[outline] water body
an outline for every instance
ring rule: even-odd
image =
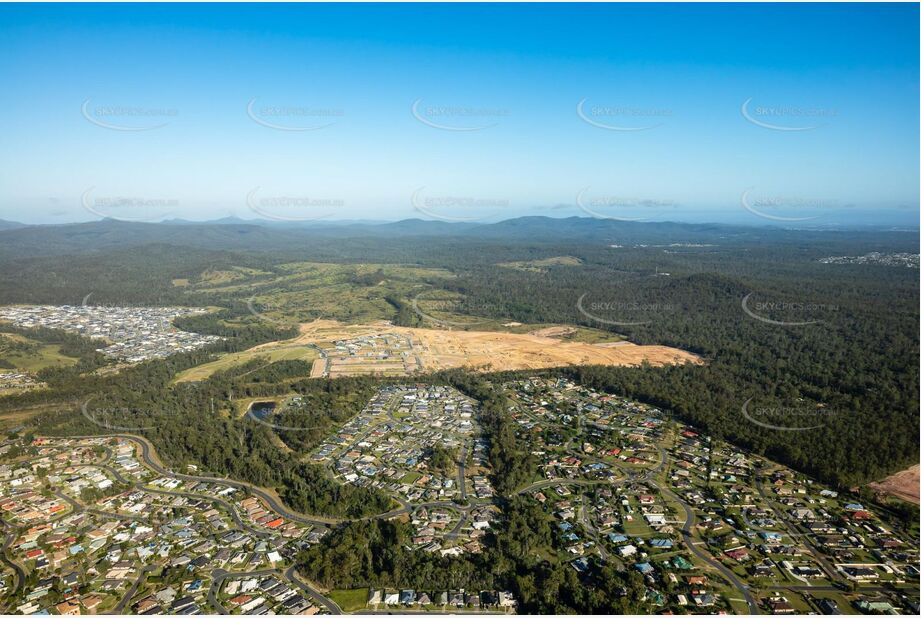
[[[271,401],[267,401],[265,402],[253,402],[249,409],[248,414],[258,420],[264,420],[276,410],[276,403]]]

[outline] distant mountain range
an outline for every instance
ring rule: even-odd
[[[558,218],[528,216],[494,223],[464,223],[410,219],[394,222],[337,222],[290,225],[276,222],[252,221],[229,218],[206,222],[176,220],[160,223],[132,223],[113,220],[59,225],[28,225],[0,220],[0,257],[7,258],[87,253],[152,244],[161,244],[211,250],[254,251],[296,251],[312,240],[438,238],[443,240],[547,244],[567,244],[578,242],[630,245],[634,244],[665,245],[673,244],[806,243],[819,240],[857,238],[865,242],[877,236],[886,238],[888,247],[894,238],[904,245],[904,251],[917,251],[917,231],[855,230],[820,231],[714,224],[624,222],[580,217]]]
[[[5,230],[12,229],[16,229],[24,227],[27,227],[26,224],[0,219],[0,231]]]

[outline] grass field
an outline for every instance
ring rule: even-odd
[[[403,477],[400,482],[407,484],[413,483],[422,476],[417,472],[410,472]]]
[[[7,430],[21,425],[31,418],[40,413],[40,410],[23,410],[21,411],[9,412],[0,414],[0,430]]]
[[[366,607],[369,592],[368,588],[358,588],[360,589],[342,590],[333,590],[329,593],[329,597],[345,612],[355,611]]]
[[[306,345],[284,345],[278,347],[266,349],[258,348],[227,354],[217,360],[188,369],[177,375],[173,382],[191,382],[205,380],[216,372],[226,370],[236,366],[244,364],[255,359],[264,359],[266,364],[287,360],[302,360],[310,363],[318,357],[317,351],[313,348]]]
[[[217,270],[209,269],[204,271],[196,278],[191,280],[187,278],[181,279],[173,279],[172,283],[176,287],[186,287],[190,286],[199,287],[204,287],[219,286],[238,281],[244,280],[258,276],[271,275],[271,273],[250,268],[240,267],[233,267],[228,270]]]
[[[46,344],[32,340],[17,334],[9,333],[0,333],[0,359],[4,360],[11,364],[17,369],[33,373],[39,370],[49,367],[63,367],[70,366],[76,363],[78,359],[60,354],[60,346],[56,344]]]
[[[397,264],[339,264],[304,262],[281,264],[271,273],[238,267],[232,271],[205,271],[188,289],[190,294],[215,301],[245,295],[256,312],[270,320],[286,323],[298,323],[321,317],[356,323],[392,318],[395,310],[386,297],[408,298],[417,293],[420,285],[427,281],[449,279],[455,276],[450,271]]]
[[[418,310],[424,327],[449,327],[454,330],[490,331],[541,336],[567,341],[596,344],[601,343],[615,343],[625,340],[622,336],[610,331],[589,327],[555,323],[537,324],[525,324],[504,319],[490,318],[480,315],[489,311],[489,307],[478,306],[476,302],[459,294],[440,290],[431,290],[416,294],[411,298],[414,308]]]

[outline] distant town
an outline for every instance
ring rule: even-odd
[[[100,352],[115,359],[130,363],[163,358],[179,353],[192,351],[220,340],[220,337],[183,331],[173,326],[172,321],[177,318],[207,312],[203,309],[178,307],[115,307],[80,305],[76,306],[65,305],[61,306],[14,306],[0,307],[0,320],[7,320],[20,327],[27,328],[42,327],[56,329],[106,341],[109,345],[99,348]]]
[[[818,262],[826,264],[875,264],[889,266],[900,266],[910,268],[918,269],[921,261],[921,255],[909,253],[899,253],[885,254],[877,252],[873,252],[860,256],[845,256],[821,258]]]

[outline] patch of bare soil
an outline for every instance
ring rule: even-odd
[[[915,504],[921,503],[921,465],[916,465],[892,475],[878,482],[871,483],[870,487],[882,493],[894,496]]]
[[[564,337],[575,334],[578,330],[574,327],[566,326],[551,326],[553,327],[548,327],[531,331],[527,334],[532,335],[555,338]]]
[[[471,331],[397,327],[384,321],[360,325],[346,325],[333,320],[317,320],[300,326],[300,335],[294,340],[283,343],[316,343],[353,338],[373,333],[398,333],[409,337],[415,342],[413,352],[421,362],[421,370],[426,371],[463,367],[486,371],[537,369],[562,366],[597,364],[601,365],[634,366],[646,362],[654,366],[659,365],[703,362],[698,356],[680,349],[656,345],[637,345],[627,342],[612,346],[562,340],[539,334],[520,334],[489,331]],[[567,327],[552,327],[553,334],[563,333]],[[315,365],[311,375],[319,373],[321,366]],[[262,345],[263,349],[280,343]]]

